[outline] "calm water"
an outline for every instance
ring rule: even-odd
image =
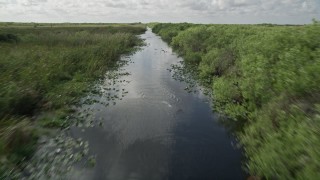
[[[241,152],[233,147],[234,141],[228,134],[224,127],[218,124],[216,116],[212,111],[207,99],[200,91],[196,93],[189,93],[184,89],[187,85],[172,78],[172,71],[166,70],[173,64],[182,61],[172,51],[170,47],[149,30],[141,36],[148,44],[129,58],[134,62],[124,67],[124,71],[132,75],[120,77],[120,82],[113,85],[121,98],[114,101],[110,101],[110,105],[106,107],[98,104],[93,104],[89,108],[93,109],[93,119],[98,119],[103,123],[103,127],[81,128],[73,128],[71,132],[73,137],[80,138],[89,142],[90,153],[96,156],[96,165],[92,168],[77,167],[71,172],[70,179],[96,179],[125,180],[135,179],[139,180],[176,179],[244,179],[244,174],[241,169]],[[102,88],[108,87],[111,80],[107,79]],[[125,95],[123,99],[121,93]]]

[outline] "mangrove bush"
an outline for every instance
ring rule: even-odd
[[[247,157],[247,167],[251,174],[269,179],[318,179],[320,175],[320,120],[320,22],[314,22],[313,24],[301,26],[253,25],[203,25],[181,24],[155,24],[153,30],[172,46],[177,53],[183,57],[186,63],[196,69],[199,80],[212,89],[214,108],[240,124],[245,124],[237,134],[240,142],[243,146]]]

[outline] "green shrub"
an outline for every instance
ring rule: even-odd
[[[9,43],[18,42],[19,40],[18,36],[17,36],[13,34],[0,34],[0,42],[8,42]]]

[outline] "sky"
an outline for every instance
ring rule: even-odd
[[[82,22],[95,23],[112,23],[116,22],[120,23],[133,22],[182,22],[201,23],[246,24],[265,23],[288,24],[307,24],[311,22],[313,18],[320,21],[320,0],[0,0],[0,22],[73,22],[78,23]]]

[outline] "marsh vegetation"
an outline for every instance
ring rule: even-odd
[[[150,145],[141,143],[142,136],[147,140],[158,137],[156,143],[168,145],[172,139],[183,147],[191,147],[189,152],[179,146],[167,146],[160,151],[154,150],[165,155],[175,153],[167,159],[178,164],[190,160],[186,166],[175,166],[173,177],[199,176],[212,177],[211,170],[206,164],[217,165],[207,157],[219,159],[219,153],[209,151],[220,148],[212,146],[212,142],[220,142],[222,151],[238,160],[239,156],[230,145],[230,139],[224,139],[225,131],[217,131],[218,125],[212,122],[209,105],[199,100],[200,96],[210,94],[214,110],[220,113],[224,122],[234,127],[234,132],[246,156],[245,168],[249,174],[266,179],[315,179],[319,178],[320,156],[318,148],[320,144],[320,24],[316,20],[313,24],[301,26],[281,26],[269,24],[253,25],[229,25],[171,24],[155,23],[149,24],[153,32],[157,34],[173,48],[175,53],[170,54],[172,50],[156,36],[149,31],[144,35],[148,46],[133,57],[138,65],[127,66],[135,72],[121,71],[118,64],[126,64],[131,60],[119,61],[121,55],[131,53],[144,42],[137,35],[146,31],[145,27],[142,23],[122,24],[75,24],[27,23],[0,23],[0,179],[6,177],[14,178],[11,172],[28,168],[28,161],[34,154],[44,134],[52,134],[52,129],[65,129],[74,123],[69,116],[74,113],[87,120],[75,129],[80,137],[94,135],[91,141],[95,142],[100,132],[92,126],[97,125],[116,135],[123,133],[132,132],[130,137],[134,143],[139,142],[138,151],[128,151],[129,156],[115,156],[112,151],[103,150],[102,157],[107,153],[109,158],[119,158],[125,166],[136,168],[136,162],[130,165],[130,159],[150,153],[143,150]],[[59,161],[63,162],[67,156],[74,161],[88,152],[89,143],[72,139],[64,134],[59,134],[54,141],[58,145],[51,153],[39,152],[44,156],[55,156],[54,166],[60,166]],[[156,173],[161,163],[168,163],[158,156],[160,163],[149,167],[154,161],[152,155],[144,161],[139,161],[141,166]],[[204,161],[199,171],[178,174],[188,168],[194,168],[200,157]],[[61,150],[70,145],[77,148],[86,147],[80,154]],[[121,136],[118,141],[109,141],[110,147],[118,147],[127,136]],[[171,64],[171,60],[178,61],[176,53],[183,58],[183,65]],[[163,123],[176,124],[173,129],[158,126]],[[101,145],[106,140],[102,138],[95,149],[110,148]],[[55,171],[46,166],[42,170],[52,175]],[[100,83],[101,93],[96,96],[99,90],[91,88]],[[95,159],[91,157],[87,159],[91,165],[95,165]],[[103,159],[102,165],[109,166],[109,159]],[[142,118],[142,112],[147,110],[148,118]],[[243,176],[237,163],[238,168],[236,177]],[[206,153],[206,157],[196,155],[201,151]],[[198,91],[199,85],[205,87],[205,91]],[[92,128],[87,134],[83,133],[88,127]],[[129,88],[137,91],[130,95]],[[181,135],[174,132],[180,127]],[[195,95],[185,95],[184,90]],[[110,127],[103,127],[105,123],[109,123]],[[178,135],[189,138],[178,139]],[[106,173],[98,172],[103,178]],[[185,125],[193,122],[193,127]],[[118,127],[118,131],[114,131],[113,126]],[[134,73],[131,79],[126,77]],[[204,120],[196,121],[201,116]],[[177,81],[185,81],[187,85]],[[162,176],[168,175],[160,171]],[[180,104],[185,99],[187,103]],[[216,171],[222,167],[216,167]]]
[[[19,164],[31,157],[37,147],[37,140],[42,134],[46,132],[45,128],[61,128],[66,127],[72,123],[68,120],[68,116],[75,111],[73,106],[79,103],[79,99],[86,93],[90,91],[90,86],[98,79],[103,77],[107,69],[116,66],[118,60],[120,55],[132,52],[136,46],[143,42],[135,35],[143,33],[145,29],[144,25],[138,24],[39,24],[0,23],[0,30],[0,142],[0,174],[8,173],[13,169],[20,168]]]

